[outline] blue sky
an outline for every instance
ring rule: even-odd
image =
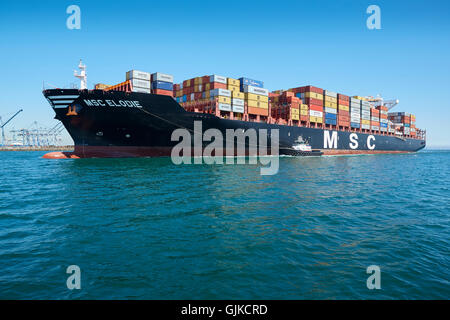
[[[427,129],[429,146],[450,146],[450,1],[444,1],[252,1],[127,1],[1,1],[0,8],[1,45],[0,55],[2,66],[0,105],[0,116],[9,116],[21,107],[25,110],[7,129],[27,127],[34,121],[48,127],[56,123],[51,109],[41,93],[43,81],[59,87],[66,87],[78,82],[72,74],[81,57],[87,65],[89,87],[99,82],[113,84],[124,80],[126,71],[132,69],[173,74],[177,83],[191,77],[213,74],[235,77],[246,76],[264,81],[267,89],[274,90],[309,84],[350,95],[381,95],[388,99],[399,98],[401,103],[394,110],[416,113],[418,126]],[[81,30],[66,29],[66,7],[76,3],[81,9]],[[367,6],[375,4],[381,8],[381,30],[370,30],[366,28]]]

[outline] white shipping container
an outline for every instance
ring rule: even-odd
[[[361,119],[368,120],[370,120],[370,116],[368,115],[366,115],[362,114],[361,117]]]
[[[131,70],[127,72],[126,73],[126,80],[137,79],[150,81],[150,73],[136,70]]]
[[[337,114],[337,109],[325,107],[325,111],[326,113],[330,113]]]
[[[383,123],[388,123],[388,120],[386,119],[380,118],[380,122]]]
[[[371,120],[376,122],[380,122],[380,118],[378,117],[371,117]]]
[[[371,129],[377,131],[381,130],[380,129],[380,127],[378,126],[371,126]]]
[[[387,128],[385,127],[380,127],[380,131],[387,132]]]
[[[137,87],[133,87],[132,90],[132,92],[143,93],[151,93],[150,89],[149,88],[147,89]]]
[[[211,75],[210,78],[210,82],[215,82],[220,83],[227,84],[227,78],[222,76],[216,75]]]
[[[352,118],[351,117],[350,122],[357,123],[361,123],[361,120],[358,118]]]
[[[219,110],[225,111],[229,111],[233,110],[231,108],[231,104],[219,103],[218,106]]]
[[[240,113],[244,113],[244,106],[237,105],[233,105],[232,108],[234,113],[235,112]]]
[[[350,103],[350,107],[352,108],[356,108],[360,109],[361,107],[361,105],[356,103],[352,103],[354,102]]]
[[[172,83],[174,82],[174,77],[171,75],[166,74],[157,72],[152,74],[152,81],[160,81]]]
[[[235,106],[244,106],[244,101],[243,99],[233,98],[232,101],[232,105]]]
[[[268,96],[269,92],[268,89],[261,88],[248,85],[244,85],[244,92],[247,93],[251,93],[259,95]]]
[[[324,94],[327,96],[328,96],[332,97],[337,98],[337,93],[335,92],[330,91],[326,90],[324,90]]]
[[[150,81],[137,79],[132,78],[134,79],[129,79],[131,80],[131,84],[133,88],[137,87],[139,88],[150,89]]]
[[[361,128],[364,129],[370,129],[370,125],[366,124],[361,124]]]
[[[314,110],[310,110],[310,116],[317,117],[323,117],[323,112]]]
[[[219,89],[221,88],[217,89],[210,90],[210,95],[211,97],[220,96],[231,97],[231,91],[226,89]]]
[[[195,93],[191,93],[190,96],[190,101],[194,101],[195,99]]]
[[[361,117],[361,113],[360,112],[356,112],[352,110],[350,112],[351,116],[354,116]]]
[[[362,109],[361,114],[369,116],[371,116],[371,115],[370,111],[364,110],[363,111]]]

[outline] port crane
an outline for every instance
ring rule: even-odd
[[[18,111],[5,122],[3,123],[1,116],[0,117],[0,125],[2,132],[2,137],[1,146],[4,146],[5,139],[4,128],[8,123],[14,119],[17,115],[23,111],[23,109],[21,109]]]

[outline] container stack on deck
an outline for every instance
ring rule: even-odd
[[[305,110],[300,113],[301,117],[305,115],[306,111],[308,112],[308,121],[312,126],[316,126],[321,127],[324,122],[324,101],[323,90],[317,87],[311,86],[304,86],[291,89],[289,90],[294,92],[295,96],[301,99],[301,110]],[[307,118],[300,118],[303,119]]]
[[[248,107],[247,111],[249,116],[260,116],[269,117],[269,97],[268,99],[269,91],[263,88],[263,83],[264,82],[247,78],[239,78],[239,87],[241,91],[245,93],[245,101]]]
[[[173,96],[173,83],[174,79],[172,75],[165,74],[157,72],[158,73],[153,73],[151,76],[151,92],[155,94],[165,95],[174,97]]]
[[[151,85],[151,77],[150,73],[136,70],[131,70],[127,72],[126,73],[126,77],[127,83],[128,81],[131,86],[131,91],[134,92],[147,93],[151,93],[151,89],[150,91]]]
[[[377,109],[379,110],[380,114],[380,131],[384,133],[385,133],[389,132],[388,127],[388,108],[384,106],[378,106]]]
[[[337,103],[337,93],[332,92],[324,89],[323,94],[323,99],[325,124],[334,127],[338,125]]]
[[[274,94],[271,98],[271,113],[272,118],[276,119],[278,123],[282,124],[286,124],[298,125],[300,120],[300,108],[302,104],[301,99],[295,96],[294,92],[289,91],[285,91],[280,94]]]
[[[352,130],[359,130],[361,127],[361,110],[360,105],[356,104],[353,102],[351,102],[351,98],[345,95],[339,94],[338,97],[339,108],[344,108],[342,107],[348,106],[348,110],[350,115],[350,126]]]
[[[361,129],[366,130],[371,130],[371,109],[370,105],[364,104],[363,104],[361,99],[353,97],[352,100],[355,104],[359,104],[360,105],[361,115]]]
[[[402,112],[398,112],[394,113],[388,113],[388,118],[390,122],[391,120],[393,124],[396,132],[398,134],[410,135],[415,137],[417,133],[417,131],[415,125],[415,116],[408,113]]]
[[[370,107],[370,103],[369,105],[371,114],[371,130],[374,131],[380,131],[380,110]],[[364,105],[364,103],[369,103],[365,101],[362,101],[362,105]]]

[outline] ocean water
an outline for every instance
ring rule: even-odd
[[[169,158],[149,159],[108,159],[44,160],[41,152],[0,152],[0,299],[446,299],[450,298],[450,151],[424,151],[416,154],[306,158],[280,158],[280,172],[274,176],[260,176],[259,165],[173,165]],[[75,264],[81,268],[81,290],[68,290],[66,268]],[[381,271],[381,290],[368,290],[366,267],[377,264]]]

